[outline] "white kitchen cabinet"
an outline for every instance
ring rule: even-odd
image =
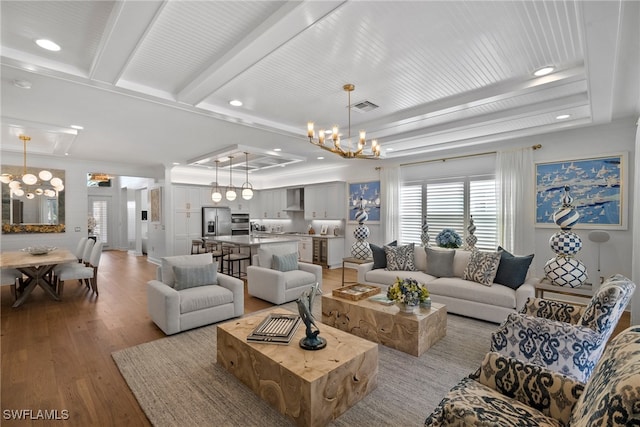
[[[267,219],[282,219],[289,218],[289,214],[285,211],[287,199],[286,198],[286,189],[282,188],[278,189],[261,190],[260,205],[261,205],[260,218]]]
[[[202,236],[202,216],[201,212],[202,202],[202,188],[197,186],[173,186],[174,209],[173,216],[174,255],[182,255],[191,253],[191,244],[193,239],[200,239]]]
[[[315,220],[328,219],[335,220],[344,219],[346,215],[346,182],[333,182],[329,183],[306,186],[304,190],[305,198],[305,219],[310,220]]]
[[[303,262],[312,263],[313,261],[313,239],[310,237],[301,237],[298,243],[299,261]]]

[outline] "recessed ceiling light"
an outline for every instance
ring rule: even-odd
[[[554,71],[555,68],[551,66],[547,66],[537,70],[533,73],[534,75],[539,77],[542,76],[549,74]]]
[[[242,101],[233,99],[235,100],[233,100],[229,101],[229,104],[236,107],[239,107],[243,105]]]
[[[325,158],[322,156],[317,157],[318,160],[322,160]]]
[[[386,151],[392,151],[395,149],[393,148],[386,148]]]
[[[283,150],[280,148],[274,148],[274,151],[279,152]]]
[[[70,127],[77,130],[83,130],[84,128],[83,126],[77,125],[71,125]]]
[[[180,165],[180,163],[178,162],[174,162],[171,164],[176,165]]]
[[[22,89],[29,89],[32,87],[32,83],[29,81],[20,79],[16,79],[12,81],[14,85],[15,86]]]
[[[558,120],[562,120],[567,119],[571,116],[568,114],[564,114],[556,116],[557,121]]]
[[[37,45],[44,49],[51,51],[60,51],[61,47],[59,45],[52,41],[47,39],[39,39],[35,41]]]

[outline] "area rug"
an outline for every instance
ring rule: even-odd
[[[126,381],[153,426],[283,426],[294,425],[291,421],[258,397],[247,387],[216,363],[216,325],[211,325],[115,352],[112,356]],[[446,336],[421,356],[417,357],[380,345],[378,384],[376,389],[329,425],[337,426],[419,426],[437,405],[448,390],[462,378],[476,369],[489,347],[489,336],[498,325],[449,314]],[[281,307],[297,312],[293,305],[288,304]]]

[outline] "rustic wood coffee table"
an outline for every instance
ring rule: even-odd
[[[277,308],[254,315],[233,320],[217,326],[217,363],[224,367],[269,404],[301,426],[323,426],[339,416],[369,393],[377,386],[378,364],[378,345],[326,325],[319,324],[320,336],[327,340],[326,348],[315,351],[306,351],[299,347],[299,340],[305,336],[305,326],[301,324],[289,345],[247,343],[246,338],[261,321],[271,313],[292,313],[286,310]]]
[[[447,313],[445,304],[432,303],[430,308],[417,308],[414,314],[402,314],[396,305],[386,305],[366,299],[355,301],[327,294],[323,294],[322,299],[322,322],[363,338],[397,349],[418,357],[439,340],[446,335]]]

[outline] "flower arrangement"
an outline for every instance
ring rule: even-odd
[[[390,286],[387,291],[387,298],[393,301],[406,304],[412,306],[416,306],[422,302],[428,301],[429,296],[429,292],[425,286],[419,283],[416,279],[408,278],[402,279],[398,277],[392,286]]]
[[[97,221],[96,220],[93,216],[89,215],[88,218],[88,228],[90,232],[93,232],[97,225]]]
[[[462,240],[458,233],[454,230],[449,228],[445,228],[436,236],[435,240],[436,244],[440,247],[447,248],[459,248],[462,244]]]

